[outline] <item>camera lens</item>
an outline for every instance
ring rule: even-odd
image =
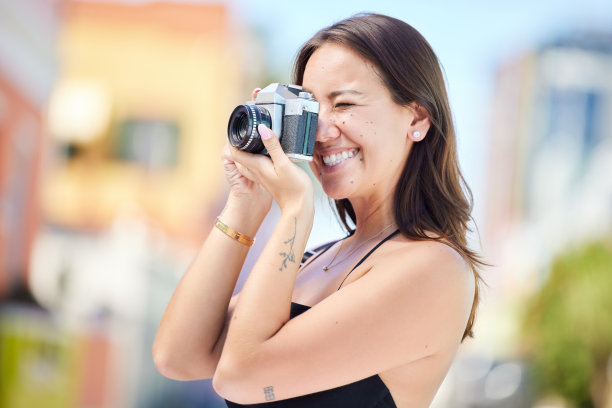
[[[231,145],[241,150],[252,153],[258,153],[264,150],[264,146],[257,129],[258,124],[264,124],[271,129],[271,121],[269,112],[264,108],[253,105],[239,105],[233,110],[228,123],[228,139]]]

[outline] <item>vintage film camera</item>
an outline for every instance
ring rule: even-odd
[[[313,152],[318,120],[319,103],[315,101],[310,93],[301,91],[301,87],[297,85],[285,85],[277,83],[272,83],[258,92],[254,101],[250,101],[236,107],[231,114],[228,124],[228,139],[231,145],[243,151],[254,153],[267,154],[257,128],[258,124],[263,124],[274,131],[279,138],[283,150],[292,161],[311,161]]]

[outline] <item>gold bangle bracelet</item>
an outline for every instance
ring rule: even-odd
[[[218,229],[231,238],[249,247],[253,245],[255,239],[247,236],[233,229],[224,223],[217,216],[215,225]]]

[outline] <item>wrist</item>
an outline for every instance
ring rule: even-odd
[[[225,224],[237,231],[250,237],[254,238],[258,230],[267,214],[267,211],[262,211],[261,209],[250,206],[245,203],[240,203],[228,200],[228,201],[218,218]]]
[[[285,200],[285,202],[279,204],[280,209],[282,214],[291,214],[295,215],[304,214],[314,214],[314,194],[305,189],[304,194],[296,195],[292,196],[290,200]]]
[[[281,217],[284,217],[292,219],[294,218],[311,223],[314,217],[314,205],[312,200],[305,199],[298,201],[294,202],[290,205],[287,205],[281,208]]]
[[[235,193],[230,190],[227,200],[225,208],[230,208],[239,211],[245,211],[248,213],[253,213],[253,215],[265,218],[271,207],[271,200],[261,200],[249,195]]]

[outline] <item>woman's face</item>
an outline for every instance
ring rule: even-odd
[[[389,92],[376,72],[374,66],[351,49],[340,44],[326,43],[316,50],[307,63],[302,84],[304,89],[312,93],[320,105],[319,119],[316,137],[314,156],[311,167],[327,195],[333,199],[387,197],[393,193],[411,146],[409,135],[414,118],[413,109],[395,104]]]

